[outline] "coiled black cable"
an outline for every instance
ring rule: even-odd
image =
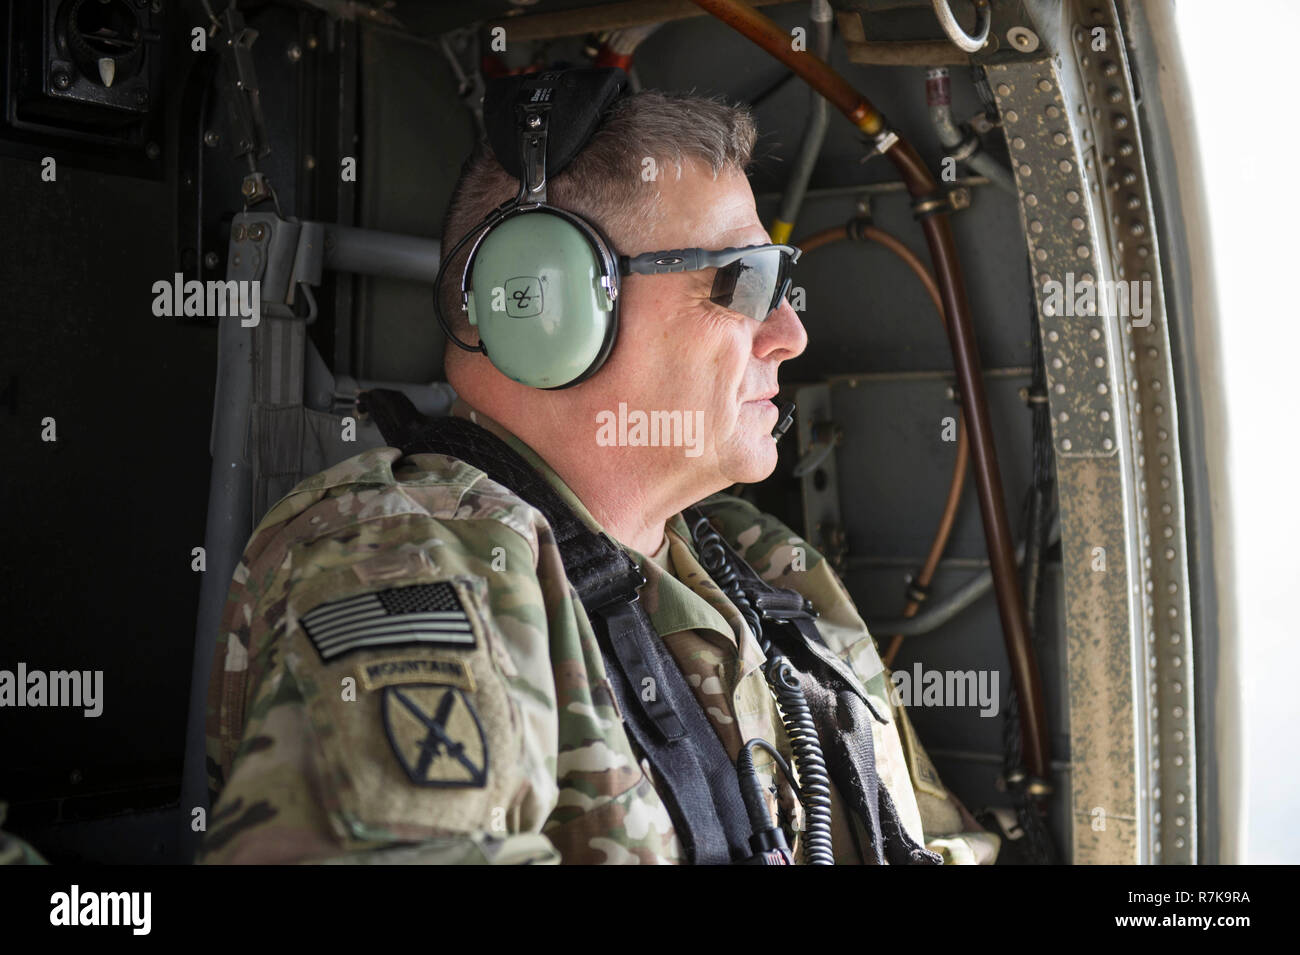
[[[794,667],[765,637],[759,614],[745,595],[738,572],[729,560],[721,538],[705,516],[701,516],[691,528],[702,565],[744,617],[766,658],[764,673],[776,699],[779,713],[792,749],[800,781],[799,796],[805,810],[805,830],[803,844],[803,860],[807,865],[834,865],[830,827],[831,819],[830,781],[825,760],[812,716]]]
[[[831,803],[828,771],[811,713],[793,667],[785,657],[778,652],[769,656],[765,674],[776,696],[777,704],[794,756],[800,780],[800,797],[805,809],[806,828],[803,846],[804,861],[809,864],[834,865],[830,830],[831,816]]]

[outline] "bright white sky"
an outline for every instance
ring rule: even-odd
[[[1300,311],[1290,285],[1300,279],[1295,201],[1300,159],[1300,118],[1296,111],[1295,42],[1300,35],[1300,3],[1295,0],[1245,0],[1225,6],[1220,0],[1177,0],[1176,18],[1193,100],[1210,215],[1229,430],[1229,473],[1233,514],[1243,711],[1246,739],[1246,845],[1241,861],[1257,863],[1300,863],[1300,610],[1300,436],[1295,425],[1300,383]]]

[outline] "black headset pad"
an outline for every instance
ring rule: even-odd
[[[603,68],[579,68],[493,78],[487,81],[483,103],[484,119],[488,141],[502,167],[514,178],[521,178],[519,136],[520,130],[515,106],[531,98],[531,90],[552,86],[550,119],[548,125],[546,167],[547,177],[552,177],[568,165],[596,131],[604,113],[626,87],[628,75],[618,67]]]

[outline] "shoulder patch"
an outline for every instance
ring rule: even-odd
[[[481,722],[469,698],[456,687],[428,684],[385,687],[383,694],[383,724],[394,754],[412,782],[419,786],[440,787],[486,787],[488,761],[487,742]]]
[[[427,646],[438,646],[471,649],[476,646],[476,636],[463,604],[451,582],[436,582],[397,587],[366,593],[320,605],[301,617],[301,624],[323,661],[328,663],[347,654],[364,650]]]

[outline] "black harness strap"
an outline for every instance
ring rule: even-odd
[[[636,592],[645,581],[630,555],[606,536],[589,530],[546,480],[506,443],[473,422],[453,417],[430,419],[421,414],[403,393],[376,388],[363,394],[358,408],[373,418],[387,442],[407,454],[441,453],[467,462],[538,509],[551,525],[567,575],[590,617],[627,732],[649,762],[687,857],[695,864],[724,864],[749,858],[751,829],[740,791],[735,768],[680,670],[652,626]]]
[[[630,736],[635,740],[664,788],[664,800],[690,859],[697,864],[722,864],[746,860],[752,853],[748,842],[752,833],[739,788],[737,773],[717,734],[639,603],[614,603],[589,614]],[[674,728],[681,734],[673,738],[668,735]]]

